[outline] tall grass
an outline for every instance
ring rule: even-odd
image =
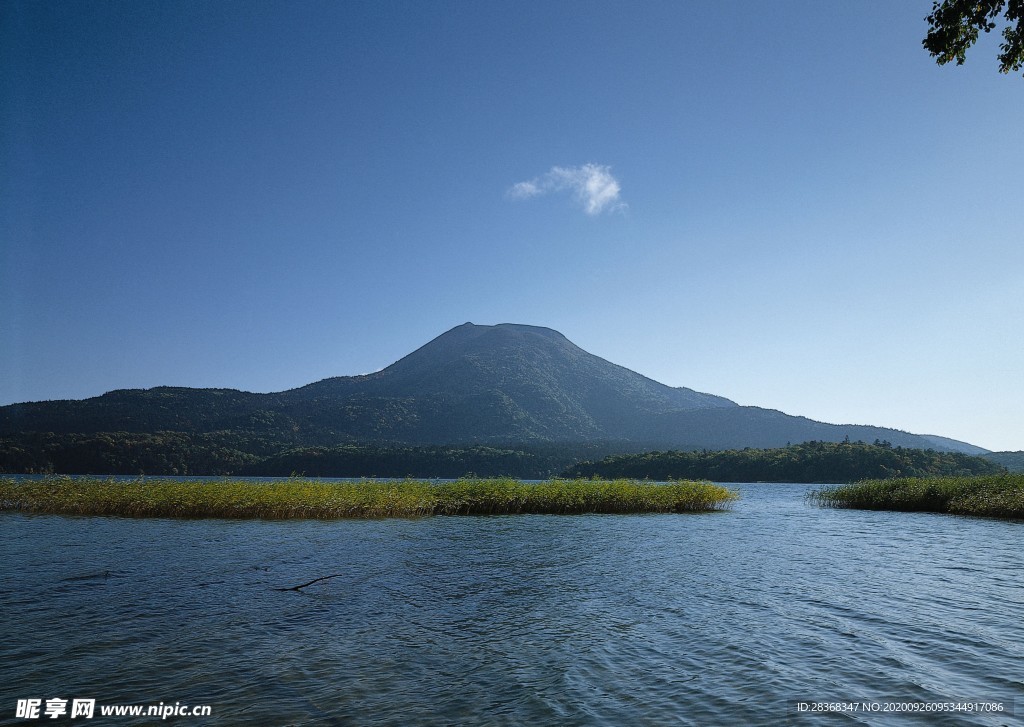
[[[54,476],[34,482],[0,478],[0,510],[41,513],[146,517],[308,519],[412,517],[434,515],[624,513],[663,512],[699,512],[725,509],[738,496],[733,491],[710,483],[684,481],[662,484],[631,480],[552,480],[533,485],[512,479],[463,479],[445,484],[419,480],[335,482],[293,478],[285,481],[257,482],[243,480],[189,481],[97,479]]]
[[[922,478],[900,478],[884,480],[867,480],[852,484],[811,492],[811,499],[821,506],[864,509],[929,512],[1018,519],[1024,519],[1024,473],[975,476]]]

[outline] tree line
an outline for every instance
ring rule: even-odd
[[[193,434],[169,431],[152,433],[110,432],[92,433],[29,433],[0,437],[0,472],[118,475],[209,475],[345,477],[407,477],[456,478],[468,475],[544,479],[554,476],[652,479],[704,479],[721,482],[768,481],[842,483],[861,479],[906,476],[989,474],[1005,471],[1003,462],[963,454],[892,446],[887,442],[808,442],[780,448],[713,451],[643,451],[641,445],[618,442],[590,443],[540,443],[497,445],[427,445],[350,443],[302,446],[257,432],[223,431]]]
[[[167,431],[148,433],[122,432],[75,433],[33,432],[0,436],[0,473],[43,473],[117,475],[216,475],[346,477],[422,477],[457,478],[468,474],[536,479],[549,478],[582,459],[601,457],[630,446],[619,443],[580,443],[566,444],[538,443],[503,445],[427,445],[356,443],[299,445],[268,433],[229,431],[198,433]]]
[[[1006,471],[1002,466],[981,457],[957,453],[896,447],[887,442],[877,441],[872,444],[861,442],[808,442],[775,449],[750,449],[715,451],[662,451],[609,456],[599,461],[582,462],[568,469],[564,474],[571,477],[646,478],[654,480],[703,479],[719,482],[750,482],[845,483],[870,478],[881,479],[904,476],[936,476],[993,474]]]

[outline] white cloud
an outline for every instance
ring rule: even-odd
[[[541,190],[535,182],[529,181],[517,183],[509,191],[509,195],[516,199],[526,199],[541,194]]]
[[[586,164],[578,167],[565,168],[555,166],[545,174],[532,180],[517,183],[508,190],[508,196],[514,199],[525,199],[549,193],[567,191],[571,193],[588,215],[597,215],[606,210],[612,211],[623,210],[627,206],[620,199],[621,188],[618,181],[612,176],[609,165]]]

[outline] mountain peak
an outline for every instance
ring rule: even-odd
[[[551,328],[532,325],[513,323],[501,323],[490,325],[483,325],[467,322],[449,330],[440,337],[455,333],[473,333],[478,335],[492,332],[500,334],[507,333],[533,334],[566,340],[564,335]]]
[[[586,354],[554,329],[522,324],[504,323],[492,325],[478,325],[468,321],[445,332],[383,370],[382,374],[392,377],[426,366],[434,367],[463,358],[477,356],[486,351],[493,355],[497,350],[521,349],[553,350],[551,346]]]

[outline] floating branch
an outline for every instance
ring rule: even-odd
[[[333,574],[331,575],[323,576],[293,587],[279,588],[275,588],[276,591],[301,591],[299,590],[318,582],[341,576],[345,574]]]

